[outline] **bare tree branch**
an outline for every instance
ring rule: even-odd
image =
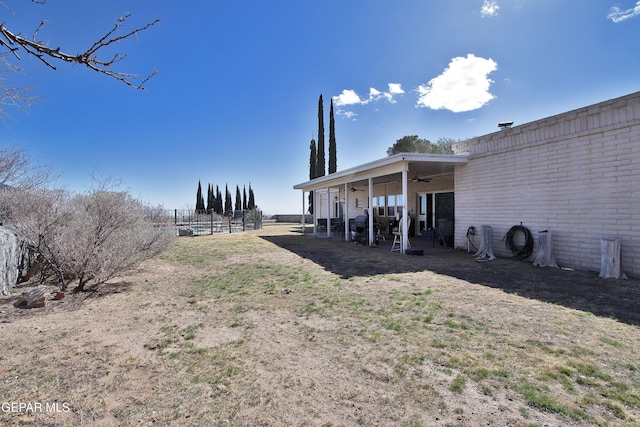
[[[52,181],[55,177],[52,173],[51,168],[36,164],[31,160],[23,149],[17,148],[4,148],[0,147],[0,192],[6,188],[10,187],[28,190],[44,186]]]
[[[117,52],[109,59],[100,59],[98,55],[102,49],[136,35],[160,22],[158,18],[142,27],[136,28],[126,34],[118,35],[118,31],[131,15],[127,14],[116,21],[115,26],[84,52],[76,55],[63,52],[59,48],[53,48],[41,41],[36,41],[37,34],[44,25],[43,20],[34,33],[31,39],[26,38],[9,30],[4,23],[0,24],[0,45],[8,49],[16,58],[20,60],[19,51],[21,50],[37,58],[49,67],[55,70],[54,60],[84,65],[97,72],[116,79],[135,89],[143,89],[144,84],[157,73],[156,69],[149,75],[145,77],[113,70],[112,66],[127,57]]]
[[[25,112],[33,104],[40,101],[40,97],[35,94],[36,90],[34,86],[29,86],[15,87],[12,83],[6,76],[11,72],[20,72],[23,70],[6,60],[7,51],[0,54],[0,121],[4,121],[8,115],[7,111],[9,106]],[[3,151],[0,148],[0,153]]]

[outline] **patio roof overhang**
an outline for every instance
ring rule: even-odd
[[[373,186],[378,183],[394,181],[402,183],[402,212],[407,212],[408,178],[415,176],[422,178],[440,175],[452,174],[456,165],[467,163],[468,154],[444,155],[417,153],[399,153],[394,155],[340,171],[299,184],[293,188],[303,192],[303,207],[304,205],[304,193],[344,186],[345,197],[348,197],[347,186],[367,184],[369,201],[373,196]],[[404,255],[408,247],[408,222],[407,215],[402,215],[400,228],[403,236],[400,250]],[[374,216],[369,214],[369,223],[368,227],[369,245],[373,245],[374,233]],[[330,214],[327,210],[327,224],[326,237],[330,237]],[[316,219],[317,210],[314,210],[314,235],[317,235]],[[349,227],[345,226],[345,240],[349,240]],[[302,221],[304,227],[304,214]]]
[[[397,175],[397,181],[401,181],[401,173],[405,170],[410,177],[414,176],[427,177],[453,173],[455,165],[467,163],[468,153],[448,155],[417,153],[400,153],[340,171],[295,185],[294,189],[306,192],[349,184],[357,184],[372,179],[374,184],[380,181],[388,181],[390,175]]]

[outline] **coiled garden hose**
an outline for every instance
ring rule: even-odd
[[[515,256],[523,260],[527,258],[532,254],[533,250],[533,238],[532,234],[529,229],[525,227],[521,225],[511,227],[502,240],[505,241],[506,248]],[[525,238],[524,245],[520,247],[516,246],[514,242],[514,236],[519,232],[523,233]]]

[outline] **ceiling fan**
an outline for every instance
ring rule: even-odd
[[[413,182],[423,182],[427,183],[431,181],[431,178],[421,178],[419,177],[417,172],[416,172],[413,179]]]

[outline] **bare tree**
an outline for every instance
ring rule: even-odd
[[[156,70],[145,76],[115,70],[114,65],[125,59],[126,55],[118,52],[102,55],[105,50],[126,39],[133,37],[158,23],[158,19],[126,32],[122,30],[131,14],[127,14],[117,19],[113,27],[81,53],[71,53],[62,51],[59,47],[53,47],[42,40],[38,40],[38,34],[45,24],[42,20],[30,37],[25,37],[21,33],[12,31],[6,26],[6,22],[0,24],[0,46],[6,49],[8,53],[17,59],[21,59],[21,52],[35,57],[52,69],[56,69],[56,63],[70,63],[83,65],[92,70],[120,81],[131,87],[138,89],[143,89],[146,82],[156,74]],[[0,100],[15,103],[31,103],[35,98],[26,95],[25,90],[30,88],[12,88],[4,86],[0,82],[0,90],[4,93],[0,96]],[[44,0],[32,0],[32,2],[44,4]],[[15,66],[7,68],[15,70]],[[4,64],[7,65],[6,57]]]
[[[10,190],[4,201],[10,205],[12,214],[8,226],[21,240],[25,242],[38,254],[42,273],[57,282],[64,291],[72,283],[76,283],[75,291],[84,291],[88,285],[99,285],[119,274],[129,270],[144,260],[152,257],[165,249],[173,238],[173,231],[150,220],[149,214],[156,212],[125,192],[113,191],[98,188],[83,194],[75,194],[62,190],[37,189],[28,191]]]
[[[6,188],[2,193],[2,202],[8,211],[5,219],[7,228],[17,235],[20,242],[39,258],[40,262],[47,267],[41,270],[53,275],[57,278],[59,282],[63,281],[65,269],[54,261],[60,257],[60,236],[73,216],[73,212],[69,209],[71,194],[63,190],[51,190],[43,188],[32,189]],[[16,284],[12,283],[9,288]]]
[[[53,177],[51,169],[46,167],[35,164],[28,156],[23,149],[17,148],[0,148],[0,189],[10,187],[25,189],[30,189],[42,186],[50,182]]]
[[[14,203],[16,199],[28,191],[42,188],[51,181],[51,169],[33,164],[23,150],[14,148],[10,149],[0,148],[0,227],[16,213],[15,208],[25,205]],[[3,228],[0,232],[0,295],[8,295],[11,289],[22,276],[23,271],[33,259],[27,243],[18,239],[17,235]]]
[[[17,87],[12,84],[8,76],[12,72],[21,72],[21,69],[8,61],[9,52],[4,52],[0,54],[0,116],[7,116],[6,111],[9,107],[24,111],[33,104],[39,101],[40,97],[36,95],[34,86],[27,86]]]

